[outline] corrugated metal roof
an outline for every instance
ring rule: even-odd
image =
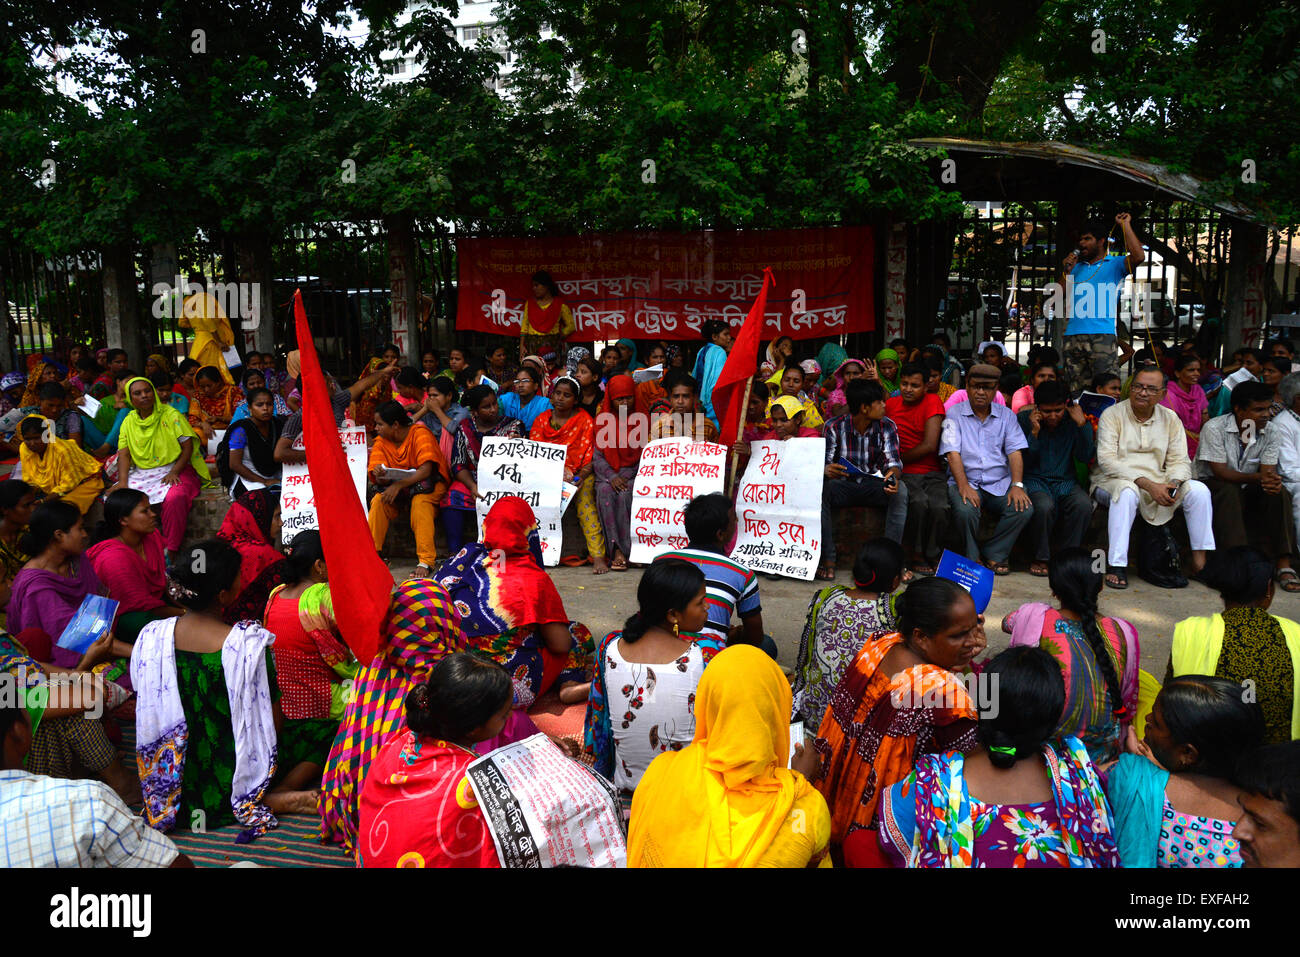
[[[1267,218],[1249,208],[1230,200],[1211,202],[1199,197],[1204,184],[1201,180],[1188,174],[1175,172],[1156,164],[1129,157],[1107,155],[1072,144],[1053,141],[1041,142],[1009,142],[987,141],[953,137],[909,139],[909,145],[955,151],[1012,157],[1064,164],[1105,172],[1201,206],[1215,209],[1243,219],[1258,222],[1267,222]]]

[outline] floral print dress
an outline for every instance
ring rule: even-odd
[[[710,638],[685,636],[680,657],[663,664],[630,662],[619,652],[620,631],[606,637],[596,659],[599,665],[588,704],[584,742],[586,751],[595,757],[594,768],[613,782],[629,808],[631,796],[650,762],[662,752],[678,751],[690,744],[695,734],[695,690],[707,664],[724,645]]]
[[[797,657],[792,687],[795,717],[815,728],[820,724],[839,680],[867,640],[874,635],[895,631],[896,625],[892,595],[887,594],[868,600],[852,598],[845,586],[831,586],[818,592],[811,601]]]

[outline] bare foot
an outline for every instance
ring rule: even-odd
[[[602,575],[610,572],[610,567],[603,556],[593,556],[592,560],[593,564],[593,575]]]
[[[319,790],[306,790],[302,791],[272,791],[266,797],[265,804],[272,813],[279,815],[287,815],[298,814],[307,815],[316,813],[320,794]]]
[[[563,704],[574,704],[585,700],[590,696],[591,682],[570,682],[561,686],[558,691],[558,697]]]

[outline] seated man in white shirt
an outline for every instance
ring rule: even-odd
[[[1134,375],[1129,398],[1105,409],[1099,419],[1096,450],[1097,462],[1091,473],[1091,489],[1099,504],[1108,507],[1108,568],[1105,580],[1109,588],[1127,588],[1128,552],[1132,525],[1139,511],[1146,522],[1156,527],[1170,522],[1176,510],[1182,507],[1189,532],[1194,573],[1204,570],[1207,551],[1215,549],[1210,491],[1202,482],[1192,479],[1185,430],[1175,411],[1159,404],[1165,393],[1165,376],[1158,368],[1143,368]]]
[[[1297,534],[1300,534],[1300,407],[1297,403],[1300,398],[1300,373],[1291,373],[1282,378],[1276,389],[1276,398],[1284,408],[1269,423],[1266,434],[1277,455],[1277,472],[1292,500],[1293,519]]]
[[[1268,418],[1274,389],[1266,383],[1245,381],[1231,393],[1231,412],[1208,420],[1201,430],[1195,465],[1198,477],[1210,489],[1213,503],[1213,526],[1217,548],[1226,549],[1248,545],[1255,545],[1276,563],[1275,579],[1286,592],[1300,592],[1300,577],[1291,566],[1295,537],[1291,499],[1277,471],[1278,455]]]
[[[3,768],[0,772],[0,863],[7,867],[194,867],[166,835],[154,830],[130,810],[109,786],[99,781],[61,779],[27,773],[22,766],[31,746],[33,730],[25,708],[8,704],[0,709],[0,739],[3,749]]]

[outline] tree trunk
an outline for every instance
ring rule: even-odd
[[[129,368],[143,369],[147,349],[141,325],[133,258],[129,244],[120,243],[103,248],[101,254],[105,329],[108,347],[126,350]]]

